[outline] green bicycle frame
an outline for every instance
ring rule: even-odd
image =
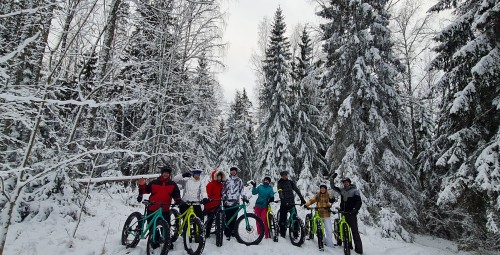
[[[290,215],[287,221],[287,225],[291,228],[292,231],[296,230],[294,228],[294,224],[292,224],[292,223],[294,216],[297,216],[298,218],[297,212],[295,207],[293,207],[289,210],[290,214]]]
[[[317,231],[317,219],[322,220],[322,219],[319,215],[318,208],[315,208],[315,212],[313,216],[310,220],[313,224],[312,230],[310,230],[314,233],[318,232]],[[321,228],[323,236],[325,235],[325,227],[323,223],[321,226]]]
[[[228,220],[227,220],[225,224],[228,225],[234,220],[237,218],[238,214],[242,209],[245,220],[246,226],[246,228],[249,228],[250,224],[248,220],[246,208],[246,204],[244,203],[233,206],[227,207],[228,208],[223,208],[223,211],[229,210],[231,209],[238,208],[238,211]]]
[[[154,212],[153,213],[148,215],[142,219],[141,218],[142,223],[139,223],[143,226],[141,234],[139,238],[144,239],[148,231],[154,226],[155,227],[151,229],[156,229],[157,224],[156,224],[159,219],[165,220],[162,214],[162,208],[160,208]],[[153,240],[155,238],[156,232],[157,231],[153,231],[152,236]],[[147,224],[146,223],[148,219],[151,219],[149,223]],[[146,227],[144,227],[145,226],[146,224]]]
[[[341,213],[341,217],[338,223],[339,225],[340,239],[343,240],[345,232],[344,234],[343,231],[343,226],[346,225],[348,233],[349,241],[352,241],[352,237],[349,224],[347,222],[344,215],[342,214]]]
[[[271,227],[269,219],[269,215],[273,214],[272,213],[272,210],[271,203],[268,203],[268,209],[266,214],[266,218],[269,231],[270,231]]]
[[[197,216],[194,212],[194,210],[193,205],[190,205],[187,210],[183,213],[176,217],[176,219],[181,220],[182,218],[182,223],[178,230],[178,234],[181,235],[183,230],[187,223],[187,231],[188,237],[191,237],[191,225],[190,223],[191,217],[197,217]]]

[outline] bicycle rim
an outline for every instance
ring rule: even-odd
[[[264,236],[264,231],[259,234],[257,230],[257,225],[259,225],[260,229],[264,230],[264,225],[263,221],[258,217],[254,214],[250,213],[247,213],[248,225],[247,224],[244,215],[241,215],[237,220],[235,224],[235,235],[239,242],[248,245],[255,245],[259,244],[262,240]]]
[[[155,231],[154,235],[150,230],[147,243],[147,255],[167,255],[171,244],[169,235],[170,233],[170,227],[167,222],[163,220],[158,220],[156,227],[153,231]]]
[[[203,251],[205,244],[205,233],[203,225],[200,219],[196,217],[192,217],[190,220],[190,225],[188,229],[188,224],[185,225],[183,232],[183,239],[184,247],[187,253],[191,255],[200,255]]]
[[[309,214],[307,214],[305,218],[305,229],[304,227],[305,236],[310,240],[312,240],[314,237],[313,228],[313,224],[311,219],[311,215]]]
[[[128,248],[132,248],[136,246],[140,240],[140,236],[142,231],[142,214],[138,212],[135,212],[130,215],[129,216],[125,222],[122,231],[121,243],[127,247]]]

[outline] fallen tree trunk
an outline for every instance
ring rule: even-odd
[[[147,179],[155,179],[159,177],[159,174],[149,174],[147,175],[127,176],[108,177],[90,178],[86,178],[76,179],[75,181],[81,184],[89,184],[87,183],[96,184],[110,183],[119,182],[125,182],[134,180],[138,180],[142,178]]]

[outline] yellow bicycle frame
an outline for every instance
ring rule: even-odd
[[[180,228],[178,230],[178,234],[181,235],[183,230],[187,223],[187,231],[188,237],[191,237],[191,233],[190,229],[191,227],[190,220],[192,216],[197,217],[197,216],[194,212],[194,210],[193,205],[190,205],[187,210],[183,213],[176,217],[176,219],[181,220],[182,218],[182,223]]]

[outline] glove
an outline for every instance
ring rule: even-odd
[[[359,210],[355,209],[352,211],[353,216],[354,215],[358,214]]]
[[[301,199],[301,204],[304,205],[306,204],[306,202],[302,197]]]
[[[176,201],[175,204],[176,205],[178,206],[184,204],[186,203],[182,200],[178,200],[180,201]]]
[[[251,180],[253,181],[250,181],[251,184],[255,189],[256,185],[255,181]]]
[[[305,204],[302,206],[307,209],[308,209],[308,206]]]
[[[209,200],[208,198],[203,198],[201,202],[201,204],[205,205],[206,204],[210,201]]]
[[[139,194],[137,197],[137,202],[141,203],[139,202],[141,202],[143,198],[143,194]]]
[[[270,197],[269,200],[269,202],[274,202],[274,197]]]
[[[189,172],[185,172],[187,173],[183,173],[182,176],[182,177],[187,178],[185,177],[190,177],[193,175]]]
[[[334,203],[335,202],[335,198],[333,197],[329,199],[330,204],[331,203]]]
[[[336,178],[338,174],[336,173],[334,173],[331,177],[332,180]]]
[[[247,204],[249,204],[249,200],[246,198],[242,198],[242,201]]]

